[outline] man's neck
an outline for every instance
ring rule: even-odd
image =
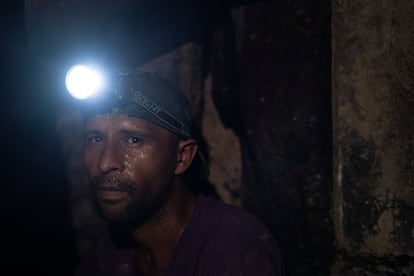
[[[163,208],[159,216],[155,220],[132,231],[132,236],[135,241],[145,247],[149,253],[149,258],[154,261],[159,275],[165,269],[169,262],[176,246],[184,230],[196,204],[197,196],[190,192],[184,188],[174,190],[170,198]],[[176,185],[176,187],[182,187],[182,185]],[[142,265],[142,260],[139,261]]]

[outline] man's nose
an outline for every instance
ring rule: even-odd
[[[120,151],[116,148],[116,146],[110,144],[106,144],[104,148],[102,150],[98,166],[102,174],[109,174],[114,172],[121,171],[123,166],[123,160],[121,157]]]

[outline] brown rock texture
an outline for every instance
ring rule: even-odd
[[[334,142],[334,209],[335,231],[339,253],[332,271],[336,275],[391,275],[412,275],[414,271],[414,183],[413,179],[414,141],[413,137],[414,123],[414,88],[413,84],[414,66],[414,5],[412,1],[378,1],[374,2],[360,1],[334,1],[332,21],[333,47],[333,110]]]

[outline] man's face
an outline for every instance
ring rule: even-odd
[[[84,153],[87,170],[100,212],[109,223],[116,223],[140,225],[157,215],[170,195],[173,185],[174,173],[177,162],[178,151],[177,146],[178,138],[168,131],[144,120],[123,115],[113,116],[97,115],[88,119],[85,128],[85,149]]]

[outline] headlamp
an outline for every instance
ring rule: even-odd
[[[109,73],[107,77],[108,80],[104,81],[104,75],[97,70],[90,68],[84,65],[76,65],[71,67],[66,76],[66,86],[69,93],[75,98],[85,100],[91,98],[91,101],[84,101],[85,105],[81,105],[86,116],[94,114],[114,115],[124,114],[129,116],[144,119],[168,130],[186,139],[191,137],[191,107],[181,90],[159,75],[155,73],[136,71]]]
[[[86,65],[82,65],[78,64],[71,67],[68,71],[66,75],[66,87],[69,93],[74,97],[81,100],[87,99],[95,95],[103,90],[105,85],[105,82],[103,74],[97,70],[93,68],[87,67]]]

